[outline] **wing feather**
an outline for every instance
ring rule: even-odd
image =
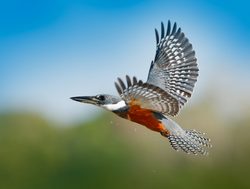
[[[127,104],[132,105],[140,105],[140,107],[145,109],[149,109],[153,111],[173,116],[177,114],[179,110],[179,103],[176,98],[172,97],[172,96],[162,89],[156,86],[152,85],[148,83],[145,83],[140,80],[138,81],[134,76],[133,79],[133,83],[128,75],[127,77],[126,75],[127,86],[125,86],[124,82],[119,78],[118,77],[118,82],[115,82],[115,85],[118,92],[121,97]]]
[[[166,32],[163,23],[161,23],[161,37],[159,40],[159,33],[155,29],[157,46],[155,58],[152,62],[150,68],[147,83],[158,87],[165,91],[169,94],[176,98],[179,102],[181,107],[185,104],[189,97],[190,98],[195,84],[197,80],[199,70],[197,64],[197,60],[192,45],[181,30],[181,28],[178,28],[176,23],[174,23],[172,28],[170,21],[168,21]]]
[[[156,42],[157,45],[159,42],[159,35],[157,30],[155,29]]]

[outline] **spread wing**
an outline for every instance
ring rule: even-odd
[[[177,100],[165,91],[158,87],[150,84],[148,83],[144,83],[140,80],[138,81],[134,76],[132,80],[131,80],[129,76],[126,76],[127,86],[124,83],[120,78],[118,78],[118,82],[115,82],[115,85],[118,92],[121,97],[127,104],[132,105],[138,105],[142,108],[147,109],[149,109],[156,112],[160,112],[164,114],[172,115],[173,116],[177,114],[179,110],[179,104]]]
[[[165,91],[169,94],[176,98],[179,102],[181,108],[187,100],[191,95],[195,84],[197,80],[198,74],[197,60],[195,57],[195,53],[191,45],[179,27],[178,30],[175,22],[171,29],[171,24],[169,20],[166,32],[165,31],[163,23],[161,23],[161,34],[160,37],[158,31],[155,29],[157,48],[155,57],[154,61],[152,61],[149,72],[147,83],[153,85],[157,86]]]

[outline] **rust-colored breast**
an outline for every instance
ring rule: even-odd
[[[129,111],[127,112],[127,116],[126,118],[132,121],[140,124],[145,126],[150,129],[154,131],[161,132],[167,132],[167,131],[164,126],[160,121],[156,119],[152,112],[149,110],[140,108],[140,106],[139,105],[135,105],[131,104],[130,107]]]

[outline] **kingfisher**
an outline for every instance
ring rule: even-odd
[[[199,154],[204,155],[208,154],[207,149],[211,146],[210,139],[205,136],[205,134],[195,130],[185,130],[169,117],[176,116],[190,97],[197,79],[199,70],[197,64],[197,59],[191,43],[189,41],[185,36],[180,27],[177,27],[176,21],[173,26],[169,20],[166,28],[161,21],[161,33],[155,28],[156,44],[156,53],[154,59],[151,63],[147,80],[146,82],[139,80],[135,77],[130,77],[126,74],[125,82],[119,77],[115,83],[115,86],[119,96],[115,96],[106,94],[100,94],[93,96],[81,96],[71,97],[71,99],[80,102],[96,105],[114,113],[120,117],[142,125],[153,131],[158,132],[168,139],[172,148],[178,151],[180,150],[190,154]]]

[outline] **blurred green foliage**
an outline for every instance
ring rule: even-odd
[[[206,131],[212,140],[213,147],[210,151],[210,155],[206,157],[189,155],[172,150],[167,140],[157,133],[148,130],[141,126],[116,117],[112,114],[106,114],[100,115],[94,120],[65,127],[61,127],[40,117],[39,115],[27,113],[1,113],[0,118],[0,189],[18,189],[95,188],[180,188],[204,189],[209,188],[250,188],[249,178],[250,174],[250,152],[249,127],[250,119],[246,115],[244,119],[234,120],[226,120],[217,115],[209,106],[198,106],[184,112],[178,122],[184,127],[195,128],[201,131]]]

